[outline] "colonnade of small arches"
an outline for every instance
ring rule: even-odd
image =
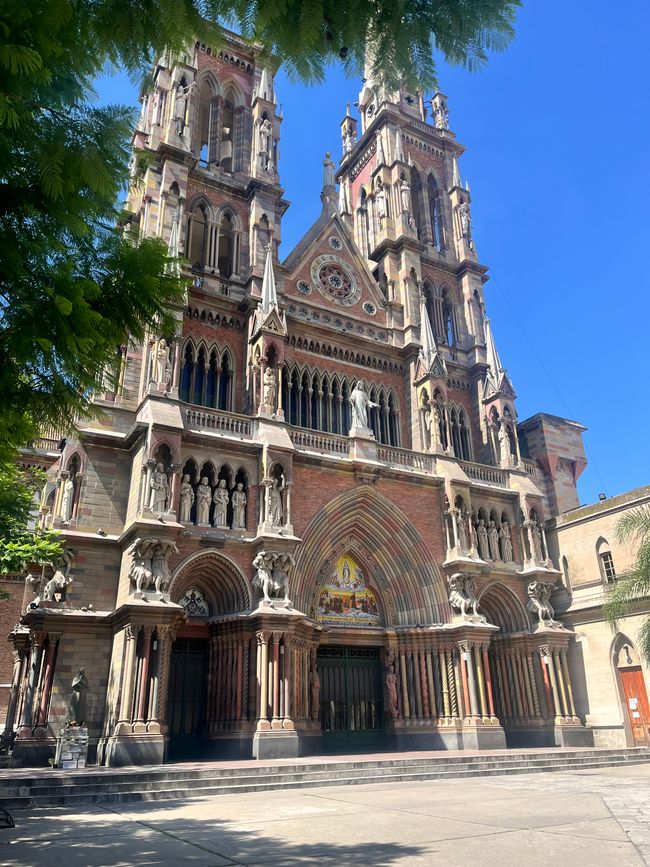
[[[352,363],[388,373],[403,375],[404,371],[403,367],[388,360],[365,354],[351,351],[342,347],[292,335],[287,341],[288,345],[299,350],[311,352],[342,361]]]
[[[445,401],[441,391],[436,389],[433,396],[433,400],[430,400],[427,390],[423,388],[420,399],[420,408],[422,420],[422,438],[426,451],[440,443],[443,450],[462,460],[473,461],[473,455],[471,426],[468,412],[462,404],[451,401]]]
[[[245,529],[248,521],[248,505],[244,506],[244,527],[239,526],[239,522],[233,522],[233,512],[232,493],[237,490],[237,486],[241,484],[243,493],[248,495],[249,487],[249,475],[243,467],[234,468],[228,463],[219,464],[209,459],[203,460],[188,457],[183,464],[181,474],[183,481],[187,477],[187,481],[193,490],[194,498],[189,511],[189,519],[186,523],[196,524],[205,523],[213,524],[215,520],[216,505],[213,499],[214,491],[219,487],[224,487],[220,482],[225,482],[225,487],[229,494],[229,501],[227,507],[227,526],[237,529]],[[198,501],[197,494],[197,489],[204,479],[211,492],[211,498],[207,522],[199,522],[197,512]]]
[[[226,278],[239,275],[242,231],[241,221],[233,209],[227,206],[215,208],[205,196],[199,196],[189,203],[187,212],[185,251],[192,270],[213,274]]]
[[[293,425],[346,436],[351,428],[351,419],[349,399],[356,383],[354,379],[341,375],[302,367],[296,364],[285,365],[282,383],[283,405],[287,421]],[[401,441],[398,401],[393,389],[368,384],[368,393],[371,401],[379,406],[370,410],[369,422],[377,441],[388,445],[399,446]]]
[[[474,549],[482,559],[488,561],[515,562],[515,551],[512,531],[515,525],[512,517],[506,509],[473,504],[470,507],[463,496],[457,494],[452,508],[447,501],[445,510],[447,543],[449,549],[456,547],[466,551]]]

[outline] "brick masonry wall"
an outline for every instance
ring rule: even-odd
[[[4,722],[7,706],[13,670],[13,661],[11,644],[5,640],[21,617],[24,592],[24,579],[22,575],[15,577],[6,577],[0,580],[0,590],[9,594],[9,599],[0,599],[0,721]]]

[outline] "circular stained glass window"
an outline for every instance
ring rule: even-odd
[[[311,286],[306,281],[302,280],[297,282],[298,291],[302,294],[307,295],[311,293]]]
[[[338,250],[342,249],[342,242],[338,237],[334,236],[330,236],[328,240],[329,245],[334,249]]]
[[[312,263],[311,270],[312,282],[325,297],[343,306],[351,306],[359,300],[361,290],[348,263],[336,255],[323,255],[316,258]]]
[[[363,308],[366,313],[370,315],[375,315],[376,311],[376,309],[375,305],[369,302],[365,302],[363,305]]]

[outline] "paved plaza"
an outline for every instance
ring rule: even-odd
[[[632,866],[650,864],[650,763],[604,769],[458,780],[331,787],[121,805],[14,810],[16,829],[0,831],[0,863],[9,867],[100,867],[123,865],[196,865],[202,867],[229,865],[318,865],[322,867],[421,865],[500,867],[507,865],[573,867],[577,864]]]

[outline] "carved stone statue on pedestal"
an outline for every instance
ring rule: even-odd
[[[268,521],[271,526],[275,528],[281,528],[283,524],[282,492],[286,486],[284,474],[279,479],[275,477],[271,477],[271,484],[268,488],[267,492],[268,512]]]
[[[501,543],[502,559],[506,562],[512,562],[514,558],[513,553],[513,548],[511,538],[510,527],[508,521],[504,519],[499,532],[499,536]]]
[[[398,700],[398,679],[393,665],[390,665],[385,679],[388,698],[388,708],[391,718],[395,719],[399,717]]]
[[[152,360],[152,379],[159,385],[166,387],[168,386],[171,378],[171,372],[172,368],[171,363],[170,349],[165,339],[161,338],[157,344],[154,357]]]
[[[213,526],[223,528],[228,526],[227,519],[227,510],[229,502],[229,496],[225,479],[220,479],[214,491],[213,500],[215,506],[214,513]]]
[[[386,196],[381,180],[378,178],[377,187],[375,194],[375,201],[378,219],[381,221],[387,217]]]
[[[253,586],[261,590],[264,603],[271,604],[275,600],[282,599],[284,607],[291,607],[289,596],[289,581],[287,570],[295,564],[293,556],[289,553],[268,552],[262,551],[254,558],[253,565],[257,572],[253,580]]]
[[[550,597],[555,585],[552,583],[537,581],[533,581],[528,584],[527,591],[528,597],[527,609],[532,613],[537,615],[539,626],[559,626],[560,624],[554,618],[554,610],[550,600]]]
[[[258,153],[263,154],[270,155],[271,151],[272,126],[268,118],[264,118],[259,126],[258,143],[259,148]]]
[[[129,571],[128,576],[133,585],[136,592],[140,593],[149,589],[153,581],[152,564],[152,557],[159,539],[152,537],[142,537],[136,539],[126,551],[127,555],[131,555],[133,559]]]
[[[178,549],[174,541],[164,542],[156,539],[157,543],[153,551],[152,564],[152,572],[155,590],[158,593],[165,593],[168,589],[171,578],[168,561],[172,553],[178,553]]]
[[[500,560],[499,543],[499,536],[498,529],[494,521],[490,519],[487,531],[490,555],[490,559],[495,560]]]
[[[181,136],[183,135],[186,125],[187,102],[194,83],[184,87],[180,81],[175,91],[174,102],[173,117],[172,119],[175,124],[175,129],[176,135]]]
[[[233,510],[233,514],[232,529],[246,529],[245,510],[247,502],[247,497],[244,491],[243,483],[238,482],[232,495],[231,499]]]
[[[321,683],[317,668],[316,657],[313,653],[311,657],[309,681],[310,687],[310,713],[312,720],[317,720],[320,712],[320,701]]]
[[[411,188],[406,178],[403,178],[400,185],[400,196],[402,213],[408,218],[410,219],[411,209]]]
[[[197,487],[196,493],[197,511],[197,525],[209,526],[209,515],[212,493],[208,478],[204,476]]]
[[[169,485],[168,477],[162,462],[158,462],[154,470],[151,475],[150,486],[151,490],[150,507],[153,512],[162,513],[166,511],[168,499]]]
[[[194,504],[195,496],[190,480],[189,474],[185,474],[181,483],[180,500],[180,514],[179,518],[182,523],[189,523],[191,520],[191,513],[192,505]]]
[[[68,725],[83,726],[87,721],[87,700],[88,682],[85,674],[84,669],[80,669],[72,681],[72,693],[70,699],[68,715]]]
[[[68,476],[63,483],[63,489],[60,512],[61,514],[61,519],[63,523],[69,523],[71,519],[74,502],[75,488],[74,480]]]
[[[74,556],[74,551],[69,548],[64,550],[61,559],[54,568],[54,573],[51,579],[44,584],[42,597],[43,601],[62,603],[66,601],[67,590],[68,586],[73,582],[72,574],[72,564]]]
[[[350,436],[357,430],[365,432],[370,432],[369,423],[369,409],[378,407],[378,404],[369,399],[364,380],[358,380],[357,384],[350,395],[349,400],[351,408],[351,425]]]
[[[460,573],[456,573],[448,576],[449,594],[449,601],[452,608],[460,611],[462,617],[468,617],[468,610],[471,609],[474,617],[482,617],[478,613],[478,606],[479,602],[476,593],[475,581],[471,576]]]
[[[274,369],[271,367],[267,367],[264,372],[263,385],[263,405],[272,413],[274,413],[276,409],[277,387],[277,383]]]

